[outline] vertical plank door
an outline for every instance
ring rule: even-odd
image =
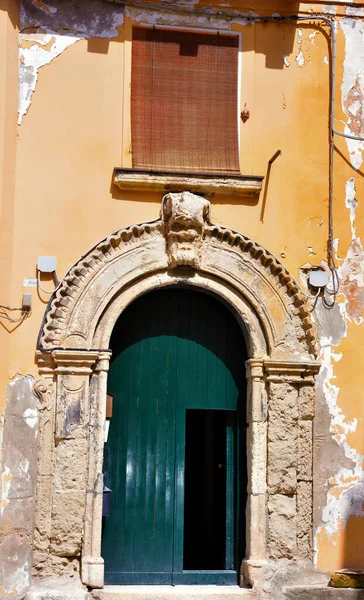
[[[169,288],[147,294],[136,301],[119,317],[110,341],[113,354],[108,383],[109,392],[114,393],[114,410],[109,433],[105,485],[112,489],[110,515],[103,520],[102,555],[105,561],[105,582],[113,584],[237,583],[237,528],[238,518],[237,485],[235,420],[236,408],[244,403],[245,381],[244,376],[245,346],[239,326],[230,312],[216,299],[203,293],[177,288]],[[205,483],[219,496],[219,481],[223,481],[224,490],[222,523],[218,527],[223,539],[211,564],[222,551],[221,568],[209,569],[209,558],[205,560],[203,569],[184,569],[185,473],[186,444],[195,444],[186,437],[186,413],[192,410],[201,413],[205,423],[205,471],[210,474]],[[212,521],[221,518],[215,507],[205,519],[210,529],[216,525]],[[213,540],[213,530],[207,530],[206,537]],[[190,447],[190,453],[197,451],[197,447]],[[221,418],[213,412],[221,410]],[[217,449],[209,448],[214,442]],[[217,474],[219,468],[225,471]]]

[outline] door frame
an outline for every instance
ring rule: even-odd
[[[102,468],[108,366],[110,357],[109,340],[117,317],[132,301],[148,291],[165,286],[191,286],[216,296],[232,310],[242,329],[248,350],[247,434],[248,490],[246,521],[246,556],[241,569],[241,583],[254,585],[259,579],[259,573],[269,561],[280,559],[312,561],[312,471],[300,472],[297,440],[306,434],[306,449],[312,459],[312,436],[314,381],[318,371],[316,333],[308,302],[296,282],[281,263],[263,247],[243,235],[213,224],[209,220],[209,201],[185,191],[177,194],[169,194],[163,199],[161,217],[155,221],[120,230],[96,246],[77,263],[65,277],[49,303],[39,337],[37,354],[41,380],[36,383],[36,391],[41,399],[44,418],[40,425],[36,525],[42,533],[42,542],[51,556],[81,556],[81,578],[84,584],[96,588],[104,587],[103,560],[101,556]],[[268,413],[274,414],[290,398],[293,409],[287,404],[288,427],[286,432],[292,452],[282,456],[278,442],[268,438]],[[65,462],[76,454],[80,473],[76,488],[65,483],[62,474]],[[44,489],[44,470],[51,460],[50,478],[54,485]],[[66,500],[74,507],[65,520],[63,504]],[[289,538],[281,540],[285,527],[293,533]],[[50,523],[44,532],[45,514]]]

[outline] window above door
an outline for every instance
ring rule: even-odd
[[[263,175],[255,175],[253,144],[254,138],[252,118],[242,124],[240,114],[244,106],[250,106],[253,100],[254,30],[231,24],[220,19],[221,28],[202,29],[197,15],[184,16],[184,24],[169,24],[167,15],[160,10],[145,14],[129,6],[123,28],[123,43],[121,47],[123,62],[122,78],[118,83],[122,90],[122,125],[121,164],[114,168],[113,183],[121,189],[123,199],[125,191],[172,192],[186,191],[206,195],[248,196],[256,203],[262,188]]]
[[[239,174],[238,129],[238,69],[239,39],[238,35],[207,33],[156,28],[133,27],[132,35],[131,88],[131,151],[133,168],[150,170],[200,173],[214,173]]]

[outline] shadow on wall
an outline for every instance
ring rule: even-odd
[[[362,482],[352,487],[344,496],[344,516],[348,515],[346,522],[345,534],[345,539],[343,547],[342,568],[352,570],[359,570],[364,571],[364,480]]]

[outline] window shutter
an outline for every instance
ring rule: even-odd
[[[239,173],[238,144],[238,37],[233,35],[207,34],[143,28],[133,28],[132,62],[131,114],[133,167],[154,170],[221,173]]]

